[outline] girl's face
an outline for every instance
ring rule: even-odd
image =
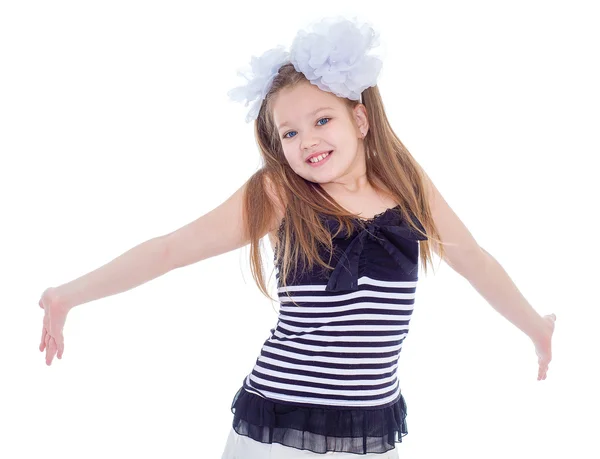
[[[368,127],[364,104],[359,104],[350,112],[342,100],[332,93],[320,89],[311,83],[304,82],[291,89],[282,90],[276,97],[273,104],[273,118],[285,157],[293,170],[299,175],[309,181],[322,184],[333,182],[351,182],[354,178],[365,174],[366,169],[364,148],[361,134],[361,130],[366,134]],[[315,165],[307,161],[308,157],[318,152],[332,152]]]

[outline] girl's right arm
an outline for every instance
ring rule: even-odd
[[[245,240],[243,233],[243,199],[246,183],[219,206],[196,220],[173,232],[144,242],[97,269],[81,277],[52,289],[52,301],[69,310],[76,306],[129,290],[174,270],[227,252],[244,246],[250,242]]]
[[[131,249],[99,268],[63,285],[53,288],[51,301],[59,304],[69,310],[76,306],[129,290],[160,276],[169,271],[167,261],[167,247],[163,237],[157,237],[144,242]]]

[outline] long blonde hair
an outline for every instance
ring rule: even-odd
[[[323,212],[337,218],[340,228],[349,232],[357,216],[346,211],[317,183],[311,182],[296,174],[286,160],[272,114],[272,104],[278,92],[308,81],[303,73],[297,71],[289,62],[281,67],[264,99],[254,126],[255,134],[264,166],[249,178],[246,184],[244,201],[246,212],[244,216],[245,233],[250,242],[250,262],[252,275],[261,292],[272,300],[266,288],[259,240],[271,230],[270,226],[277,215],[277,206],[284,211],[284,217],[276,233],[275,254],[283,287],[293,269],[298,271],[300,264],[310,270],[316,263],[326,270],[335,268],[320,258],[318,247],[326,247],[332,252],[332,236],[319,217]],[[408,215],[413,214],[424,228],[427,239],[419,241],[419,251],[423,269],[427,274],[427,264],[432,262],[430,241],[437,245],[440,257],[444,256],[443,248],[428,205],[428,188],[421,168],[394,132],[388,121],[378,87],[373,85],[362,92],[363,103],[367,111],[369,130],[364,140],[366,159],[366,173],[368,181],[374,188],[387,194],[378,184],[383,184],[399,204],[399,210],[409,226],[419,233],[423,234]],[[350,112],[360,102],[343,98]],[[277,201],[273,203],[272,196],[277,196]]]

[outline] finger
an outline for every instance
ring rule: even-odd
[[[48,344],[48,351],[46,357],[46,361],[47,365],[51,365],[51,363],[55,355],[56,351],[56,343],[54,339],[55,338],[51,338]]]
[[[44,347],[46,351],[46,360],[48,360],[49,348],[49,343],[51,338],[50,334],[46,331],[46,334],[44,340]]]
[[[39,345],[40,352],[43,352],[45,345],[46,329],[43,325],[42,330],[42,334],[40,346]]]
[[[56,340],[57,348],[57,357],[58,359],[62,359],[62,357],[64,350],[64,338],[62,334],[61,333],[58,337],[58,340]]]

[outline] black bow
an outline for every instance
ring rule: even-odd
[[[359,232],[342,254],[336,266],[331,274],[325,290],[333,292],[348,290],[356,290],[358,282],[358,267],[361,254],[368,239],[375,241],[381,245],[391,256],[402,270],[409,276],[417,268],[418,258],[418,244],[407,244],[407,241],[427,240],[425,236],[413,230],[399,214],[391,210],[369,221],[364,227],[359,228]],[[418,219],[412,218],[419,229],[424,230]],[[345,236],[343,229],[336,238]],[[333,220],[334,226],[338,222]]]

